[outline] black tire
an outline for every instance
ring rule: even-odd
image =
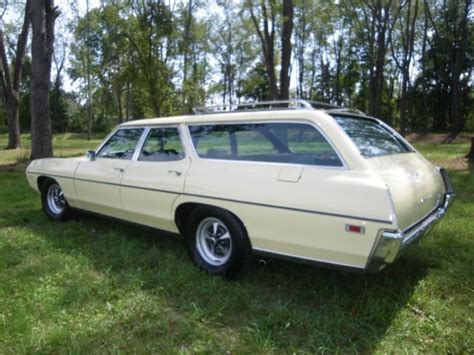
[[[252,254],[251,247],[245,228],[240,220],[230,213],[221,209],[210,207],[197,207],[191,214],[187,220],[184,231],[188,250],[191,258],[195,264],[208,273],[214,275],[219,275],[229,279],[234,278],[240,275],[250,267],[254,258]],[[203,232],[210,221],[212,224],[211,229],[213,229],[214,223],[218,223],[218,230],[215,235],[227,236],[225,228],[230,236],[222,240],[217,237],[215,239],[209,235],[209,239],[204,242],[198,236]],[[215,260],[210,260],[209,253],[204,250],[214,242],[214,250],[224,251],[228,249],[228,253],[221,253],[227,256],[221,258],[217,264],[217,258],[221,257],[216,255]],[[226,243],[228,239],[231,243]]]
[[[58,200],[52,201],[55,199],[51,196],[57,192],[62,194],[62,188],[56,181],[52,179],[48,179],[42,184],[41,189],[41,198],[43,211],[44,211],[48,218],[58,221],[63,221],[69,217],[71,209],[64,196],[58,197]]]

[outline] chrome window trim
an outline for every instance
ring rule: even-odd
[[[181,129],[181,125],[172,125],[166,124],[168,125],[154,125],[146,126],[146,134],[141,143],[141,145],[139,141],[139,149],[136,158],[135,155],[133,161],[149,163],[175,162],[184,160],[188,156],[187,149],[184,143],[183,135]],[[182,158],[174,160],[166,161],[151,161],[139,160],[142,151],[146,141],[150,133],[154,129],[161,129],[164,128],[177,128],[178,134],[183,151],[184,155]]]
[[[96,159],[97,157],[98,159],[97,154],[110,139],[118,130],[120,127],[121,126],[117,126],[107,135],[106,136],[96,149],[95,151],[96,153]]]
[[[149,127],[145,127],[141,137],[140,138],[137,144],[134,154],[132,158],[132,161],[138,161],[138,157],[139,157],[143,148],[145,142],[149,134],[150,130],[150,128]]]
[[[121,126],[116,126],[106,137],[96,150],[96,159],[112,159],[114,158],[110,158],[100,157],[98,154],[109,141],[118,131],[122,130],[139,129],[143,129],[143,131],[135,147],[135,151],[134,154],[130,160],[126,159],[129,161],[134,161],[135,155],[139,146],[140,142],[142,139],[147,127],[145,126],[142,127],[130,126],[125,127]]]
[[[221,122],[211,121],[195,123],[185,123],[189,140],[191,145],[194,157],[200,160],[233,163],[250,163],[267,165],[290,166],[299,166],[318,169],[343,170],[349,170],[349,166],[344,158],[330,138],[320,129],[316,123],[310,120],[298,119],[289,119],[285,120],[269,120],[229,121]],[[211,125],[224,125],[247,124],[267,124],[269,123],[290,123],[305,124],[311,126],[318,131],[334,151],[341,162],[343,166],[315,165],[292,163],[266,162],[248,160],[220,159],[213,159],[200,157],[196,150],[190,130],[190,126]]]

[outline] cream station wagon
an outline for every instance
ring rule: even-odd
[[[25,172],[30,186],[40,192],[44,211],[53,220],[64,220],[73,208],[88,211],[184,235],[193,262],[209,273],[232,277],[237,275],[251,263],[254,254],[279,257],[362,271],[378,271],[396,260],[403,251],[432,227],[446,212],[454,195],[447,172],[432,165],[395,131],[379,120],[350,109],[299,100],[290,100],[241,105],[231,113],[213,110],[205,114],[133,121],[118,125],[95,151],[89,151],[85,157],[43,159],[32,161]]]

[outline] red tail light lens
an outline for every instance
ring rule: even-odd
[[[362,226],[346,224],[346,232],[361,234],[365,234],[365,228]]]

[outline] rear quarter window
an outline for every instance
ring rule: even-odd
[[[336,152],[322,134],[310,124],[288,122],[290,123],[255,123],[235,124],[193,125],[189,126],[192,140],[197,153],[201,158],[281,163],[341,167],[343,164]]]
[[[409,145],[380,124],[372,120],[360,118],[354,118],[342,116],[334,116],[336,121],[355,144],[359,150],[362,156],[367,158],[412,152],[412,150]]]

